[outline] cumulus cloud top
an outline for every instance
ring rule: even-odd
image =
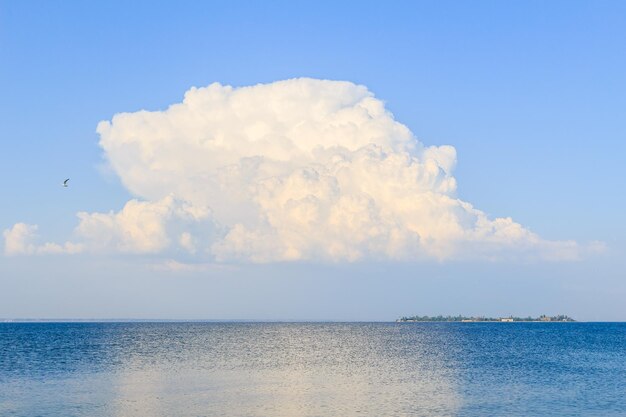
[[[528,255],[544,258],[577,257],[577,245],[572,242],[547,242],[509,218],[490,219],[486,214],[456,197],[456,181],[453,174],[457,154],[452,146],[427,147],[421,144],[366,87],[346,82],[302,78],[238,88],[216,84],[188,90],[181,103],[174,104],[164,111],[121,113],[97,126],[101,145],[109,164],[127,189],[137,197],[116,213],[80,213],[76,237],[87,250],[109,250],[138,253],[157,253],[176,250],[200,257],[226,261],[266,262],[300,260],[349,261],[364,259],[425,259],[492,258]],[[7,253],[32,252],[19,236],[26,232],[16,226],[5,234]]]

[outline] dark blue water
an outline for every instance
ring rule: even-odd
[[[79,323],[1,323],[0,328],[0,416],[398,416],[626,416],[626,323],[321,323]]]

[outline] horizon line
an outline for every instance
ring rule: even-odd
[[[99,323],[204,323],[397,323],[397,319],[389,320],[352,320],[330,319],[244,319],[240,318],[226,319],[211,319],[201,318],[197,319],[181,318],[0,318],[0,323]],[[577,320],[569,323],[626,323],[626,320]],[[432,322],[406,322],[411,324],[420,323],[456,323],[443,321],[439,322],[434,321]],[[520,321],[512,323],[537,323],[534,321],[525,322]],[[562,323],[561,322],[538,322],[539,323]]]

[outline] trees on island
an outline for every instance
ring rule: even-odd
[[[562,315],[550,316],[544,315],[534,318],[530,316],[526,317],[513,317],[513,316],[497,318],[480,316],[481,317],[469,317],[460,315],[452,316],[448,315],[448,316],[439,315],[437,316],[406,316],[399,319],[396,321],[403,322],[464,322],[462,321],[471,322],[500,322],[504,321],[525,322],[571,322],[576,321],[567,315]]]

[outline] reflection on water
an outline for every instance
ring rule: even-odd
[[[0,324],[0,416],[60,415],[65,416],[371,416],[522,415],[620,415],[626,408],[623,386],[626,369],[626,326],[622,324],[458,324],[406,323],[402,324],[328,323],[127,323],[29,324]]]
[[[217,325],[209,332],[192,328],[167,340],[177,347],[158,351],[165,355],[146,368],[144,355],[127,363],[115,382],[117,414],[172,415],[182,408],[192,415],[260,415],[308,416],[315,415],[348,415],[374,413],[380,415],[391,409],[409,413],[418,399],[423,414],[453,414],[455,410],[454,367],[445,361],[445,354],[433,344],[434,335],[421,332],[403,333],[401,326],[302,324]],[[166,399],[160,404],[161,414],[155,413],[152,402],[156,398]]]

